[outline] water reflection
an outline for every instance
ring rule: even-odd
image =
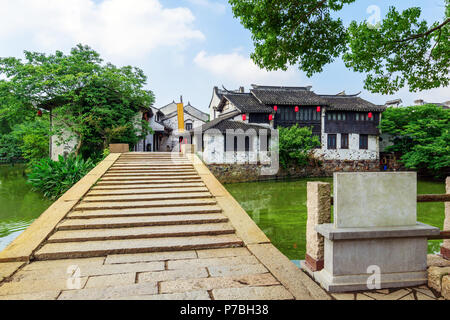
[[[0,250],[2,250],[25,229],[51,204],[51,201],[45,199],[38,193],[31,191],[31,187],[26,182],[25,166],[21,165],[9,166],[11,165],[0,165]]]

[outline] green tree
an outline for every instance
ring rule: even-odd
[[[401,160],[407,168],[416,169],[427,169],[432,171],[436,174],[445,169],[450,167],[450,111],[434,105],[425,105],[421,106],[413,106],[401,108],[389,108],[383,113],[380,125],[381,132],[394,136],[394,145],[388,147],[388,151],[401,152]]]
[[[311,150],[321,145],[318,137],[312,135],[312,129],[308,127],[299,127],[296,125],[289,127],[279,127],[279,157],[280,163],[283,168],[287,168],[290,164],[305,165],[307,164],[310,156]]]
[[[239,18],[244,27],[250,30],[255,47],[251,57],[258,66],[271,70],[281,69],[286,70],[288,66],[298,64],[299,68],[309,76],[322,71],[324,66],[341,56],[347,67],[354,71],[367,73],[364,87],[372,92],[390,94],[408,85],[410,91],[415,91],[448,86],[449,82],[448,71],[450,64],[450,0],[445,0],[444,20],[430,24],[420,19],[421,9],[416,7],[399,12],[392,6],[385,18],[374,26],[365,21],[361,22],[353,21],[347,28],[337,14],[345,6],[357,0],[229,0],[235,17]]]
[[[147,79],[145,75],[141,69],[129,66],[119,68],[109,63],[104,64],[98,53],[87,46],[78,45],[67,55],[57,50],[55,54],[48,55],[41,53],[25,51],[25,61],[13,57],[0,59],[0,73],[7,78],[0,81],[0,101],[6,114],[10,117],[20,108],[26,111],[32,110],[36,111],[36,107],[53,109],[53,133],[61,138],[68,139],[76,138],[77,142],[75,154],[81,154],[86,157],[101,155],[104,148],[111,142],[117,141],[133,144],[137,142],[141,136],[148,133],[149,129],[137,116],[140,109],[149,107],[154,101],[154,96],[152,92],[144,89]],[[69,131],[69,136],[63,135]]]

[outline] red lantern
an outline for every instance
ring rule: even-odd
[[[369,119],[373,117],[372,113],[370,112],[369,111],[368,116]]]
[[[274,111],[277,112],[278,108],[278,106],[276,104],[274,107]]]
[[[273,116],[271,113],[269,116],[269,121],[272,121],[273,120]]]
[[[299,107],[297,106],[295,106],[295,112],[298,112],[299,111]]]
[[[37,115],[38,117],[42,117],[42,111],[40,110],[38,110]]]
[[[245,121],[246,121],[246,114],[243,114],[242,116],[242,120]]]
[[[319,112],[321,111],[321,107],[319,106],[317,106],[316,111]]]

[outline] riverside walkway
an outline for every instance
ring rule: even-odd
[[[269,240],[234,199],[195,155],[175,155],[171,153],[125,153],[110,155],[70,190],[59,199],[10,245],[0,253],[0,299],[197,299],[201,300],[258,299],[332,299],[329,295],[271,244]]]

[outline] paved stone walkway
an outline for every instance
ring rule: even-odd
[[[276,249],[253,223],[235,201],[204,167],[183,156],[175,157],[170,153],[128,153],[121,156],[73,209],[60,221],[46,240],[33,254],[33,260],[28,263],[12,262],[0,263],[0,270],[21,266],[12,276],[4,279],[0,286],[0,299],[202,299],[332,299],[324,291]]]

